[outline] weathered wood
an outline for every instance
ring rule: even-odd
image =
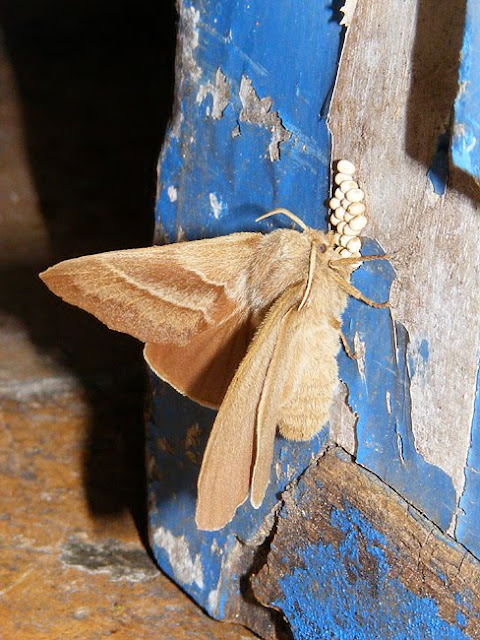
[[[442,137],[447,133],[451,109],[457,90],[459,52],[461,48],[464,19],[463,3],[440,3],[432,1],[380,2],[359,2],[343,48],[329,118],[334,158],[347,156],[354,161],[366,193],[370,223],[367,232],[376,238],[392,258],[396,274],[391,293],[393,319],[405,326],[407,378],[411,400],[411,437],[418,454],[411,457],[412,474],[423,460],[445,472],[453,481],[457,506],[464,487],[464,472],[472,425],[480,331],[480,293],[478,270],[480,251],[477,234],[479,189],[453,166],[448,167],[447,148]],[[430,517],[435,506],[426,496],[427,487],[412,478],[407,488],[393,475],[387,479],[383,470],[382,452],[368,451],[364,444],[372,434],[372,426],[360,418],[357,431],[357,460],[377,473],[404,495],[408,487],[408,498]],[[451,508],[451,531],[455,530],[457,508]]]
[[[338,448],[329,452],[307,471],[298,483],[284,492],[274,537],[265,565],[253,579],[253,592],[260,601],[283,612],[297,640],[326,637],[387,640],[401,637],[411,640],[480,638],[480,565],[469,553],[446,538],[441,532],[372,474],[355,463]]]

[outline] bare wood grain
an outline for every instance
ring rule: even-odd
[[[394,594],[399,598],[404,591],[396,585],[400,584],[416,597],[433,601],[438,608],[436,615],[454,628],[459,618],[464,617],[465,623],[464,631],[473,639],[480,638],[478,615],[480,607],[480,564],[460,546],[456,545],[371,473],[356,464],[340,448],[328,452],[307,471],[298,485],[293,485],[283,494],[284,502],[266,563],[252,580],[254,594],[260,602],[286,608],[281,604],[296,597],[284,589],[285,577],[315,557],[317,569],[326,557],[326,549],[338,549],[340,561],[321,571],[324,584],[338,584],[336,577],[353,565],[349,585],[334,606],[338,614],[334,630],[329,627],[333,616],[324,615],[325,602],[315,609],[315,621],[319,624],[325,619],[324,633],[328,629],[333,633],[340,628],[347,634],[355,623],[347,617],[342,618],[342,607],[348,608],[350,600],[361,610],[364,605],[359,585],[365,581],[373,593],[378,593],[378,609],[370,614],[384,621],[386,638],[390,623],[397,629],[403,618]],[[358,523],[353,522],[351,531],[346,531],[336,515],[346,510],[359,513],[368,532],[372,532],[375,540],[374,554]],[[358,557],[345,557],[341,549],[345,539],[354,532],[358,543]],[[306,574],[305,591],[314,593],[318,574],[313,570]],[[378,557],[384,558],[388,568],[387,576],[382,576],[385,566],[379,572]],[[307,620],[312,613],[307,607],[299,613],[299,618]]]

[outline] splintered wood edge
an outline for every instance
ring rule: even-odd
[[[417,596],[431,598],[437,603],[440,616],[449,623],[455,623],[457,612],[462,612],[468,621],[464,631],[468,632],[471,625],[472,637],[478,637],[473,625],[477,624],[470,613],[480,610],[480,563],[469,552],[445,535],[376,476],[357,464],[338,447],[327,453],[306,472],[298,485],[293,486],[284,493],[283,517],[278,518],[277,527],[266,563],[252,581],[253,591],[258,600],[266,606],[283,598],[280,583],[285,574],[304,564],[301,551],[313,545],[333,544],[337,549],[343,535],[329,519],[333,509],[344,510],[347,505],[356,508],[385,541],[385,545],[380,545],[389,565],[389,578],[398,578],[407,589]],[[463,606],[458,597],[463,592],[469,593],[469,603]]]

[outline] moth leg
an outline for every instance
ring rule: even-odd
[[[338,332],[344,349],[346,354],[350,359],[354,360],[358,359],[357,358],[356,354],[351,350],[347,340],[341,328],[341,322],[335,318],[331,317],[329,320],[330,325]]]
[[[338,266],[346,266],[356,264],[360,262],[370,261],[375,260],[386,260],[390,259],[388,255],[370,255],[368,256],[352,257],[338,258],[329,262],[329,266],[334,269]]]
[[[364,296],[362,292],[355,287],[350,283],[345,280],[333,270],[332,275],[334,279],[341,288],[347,293],[353,297],[375,308],[386,308],[390,307],[388,299],[385,303],[378,303]]]

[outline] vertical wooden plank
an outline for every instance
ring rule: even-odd
[[[464,485],[464,469],[469,445],[476,386],[475,378],[479,340],[478,238],[470,231],[476,227],[477,205],[460,171],[448,167],[444,140],[457,87],[459,53],[462,41],[464,16],[460,5],[428,1],[382,2],[358,4],[343,50],[330,115],[334,157],[349,156],[357,165],[366,192],[371,224],[368,230],[393,258],[396,278],[392,286],[391,300],[395,331],[396,362],[399,368],[397,400],[392,404],[391,390],[382,385],[384,413],[379,419],[359,405],[357,460],[379,475],[441,527],[454,530],[458,504]],[[359,342],[366,342],[366,363],[373,354],[364,329],[357,333]]]

